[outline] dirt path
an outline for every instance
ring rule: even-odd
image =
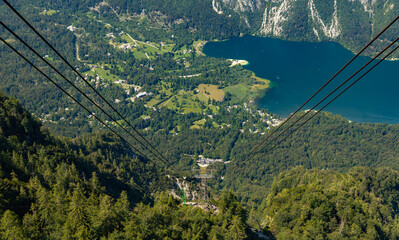
[[[137,46],[137,42],[139,42],[146,45],[150,46],[160,51],[163,51],[154,45],[149,43],[148,43],[133,39],[130,35],[131,34],[126,33],[132,40]]]
[[[76,57],[79,62],[81,62],[82,61],[79,55],[79,47],[77,42],[77,40],[75,44],[76,48],[75,46],[76,50]]]

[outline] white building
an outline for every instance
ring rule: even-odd
[[[76,30],[76,29],[77,28],[72,25],[71,25],[67,27],[67,29],[73,32]]]
[[[147,95],[147,92],[142,92],[138,94],[137,93],[136,97],[139,98],[143,97]]]

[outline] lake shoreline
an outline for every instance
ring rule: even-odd
[[[266,96],[267,92],[271,89],[272,85],[272,81],[271,80],[259,77],[254,73],[253,74],[251,77],[252,79],[253,77],[256,81],[256,83],[252,85],[251,85],[250,89],[253,94],[253,96],[249,99],[250,103],[255,103],[257,100],[262,99]]]
[[[354,56],[353,52],[336,42],[294,42],[271,38],[247,36],[226,41],[210,42],[204,46],[204,52],[206,56],[227,59],[244,59],[251,63],[242,67],[254,73],[255,77],[271,80],[272,82],[250,81],[246,91],[236,91],[236,94],[243,94],[247,97],[241,99],[247,101],[255,102],[258,106],[281,116],[287,115],[316,91],[324,79],[328,79],[349,60]],[[384,123],[395,124],[399,123],[399,112],[391,110],[395,108],[390,103],[399,102],[399,97],[395,91],[399,87],[396,76],[398,61],[388,60],[377,69],[371,72],[358,84],[350,90],[351,94],[345,94],[332,104],[326,110],[343,116],[348,119],[352,119],[358,122]],[[360,56],[351,67],[357,67],[368,61],[369,57]],[[384,85],[375,85],[376,79],[380,79],[383,71],[384,81],[392,87],[388,88]],[[330,91],[329,87],[333,89],[339,84],[333,82],[323,91]],[[365,93],[372,91],[379,94],[370,95]]]

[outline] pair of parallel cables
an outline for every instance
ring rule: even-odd
[[[268,140],[291,119],[307,104],[334,79],[345,69],[359,56],[374,42],[387,30],[399,19],[399,15],[391,22],[363,48],[331,78],[307,100],[293,113],[276,128],[262,141],[256,146],[252,149],[247,160],[243,161],[249,161],[253,159],[257,154],[262,152],[269,146],[275,142],[276,142],[268,151],[264,152],[261,156],[265,155],[268,152],[272,151],[300,128],[313,118],[360,80],[388,57],[399,48],[399,46],[397,46],[390,51],[375,64],[359,77],[344,89],[340,92],[331,100],[318,110],[316,111],[312,111],[331,96],[374,61],[375,59],[380,58],[382,54],[392,47],[396,43],[399,41],[399,37],[393,41],[369,61],[343,82],[326,96],[310,109],[307,111],[295,121],[287,127],[280,133],[272,139]],[[301,120],[311,113],[311,111],[315,113],[307,119],[297,127],[281,140],[277,141],[280,136],[281,136],[290,129]]]
[[[141,139],[145,141],[150,147],[148,147],[140,140],[133,135],[114,118],[100,106],[96,103],[81,90],[56,69],[56,68],[43,58],[31,47],[1,21],[1,25],[5,28],[34,53],[55,71],[95,106],[99,109],[117,125],[121,128],[141,145],[164,163],[168,165],[180,174],[182,173],[178,170],[147,140],[91,85],[39,32],[11,5],[5,0],[3,0],[14,12],[72,69],[110,108],[139,135]],[[283,122],[264,140],[251,150],[249,157],[247,161],[251,160],[256,154],[263,151],[302,119],[310,113],[323,102],[347,83],[355,76],[396,43],[399,39],[399,37],[385,48],[351,76],[320,101],[308,111],[300,117],[278,135],[268,142],[267,141],[321,91],[346,68],[388,29],[399,19],[398,15],[393,21],[389,24],[376,36],[360,51],[343,67],[318,90],[293,113]],[[57,87],[66,94],[80,106],[106,127],[129,145],[135,151],[147,159],[151,161],[146,155],[135,147],[82,104],[67,92],[59,85],[44,73],[25,57],[9,44],[4,39],[0,38],[3,42],[49,80]],[[374,65],[321,108],[281,140],[274,144],[269,151],[273,150],[295,132],[318,114],[377,66],[395,51],[399,48],[399,45],[387,54]],[[152,161],[156,165],[160,167],[156,162]],[[267,144],[262,147],[265,143]]]
[[[104,114],[145,149],[150,152],[159,160],[181,177],[184,176],[182,172],[175,168],[171,162],[167,159],[137,130],[134,127],[126,118],[122,116],[118,110],[114,107],[81,75],[53,46],[6,0],[2,0],[26,25],[62,59],[62,61],[66,63],[91,89],[98,96],[104,101],[109,108],[110,108],[140,137],[140,139],[134,135],[123,126],[108,112],[85,93],[55,67],[44,58],[35,50],[6,25],[0,20],[0,24],[32,52],[55,71],[59,75],[66,81],[92,104]],[[142,151],[141,151],[120,134],[104,121],[97,116],[94,112],[90,111],[88,107],[84,105],[58,84],[50,77],[42,71],[15,48],[10,45],[7,41],[0,37],[0,40],[40,73],[65,94],[103,125],[126,143],[131,147],[136,154],[154,163],[158,168],[162,169],[162,167],[156,162],[152,160]]]

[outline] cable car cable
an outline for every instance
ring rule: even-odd
[[[274,150],[276,147],[284,141],[295,132],[318,114],[339,97],[351,87],[366,75],[383,61],[390,55],[394,52],[399,48],[399,46],[397,46],[383,58],[368,70],[356,80],[347,87],[330,101],[319,110],[313,115],[308,119],[304,122],[292,132],[279,142],[272,147],[270,151]]]
[[[328,98],[334,93],[338,90],[360,72],[387,50],[391,47],[398,41],[399,41],[399,36],[398,38],[386,47],[369,61],[342,83],[326,96],[314,106],[310,109],[293,123],[289,126],[277,136],[270,141],[263,147],[257,152],[261,152],[265,149],[283,134],[287,131],[302,119],[306,116],[313,110]]]
[[[11,33],[28,48],[43,61],[48,65],[55,71],[63,78],[73,87],[87,99],[99,109],[117,125],[133,138],[140,144],[149,151],[157,158],[162,162],[167,165],[168,165],[181,175],[183,175],[183,174],[168,162],[167,163],[163,160],[158,157],[153,151],[146,146],[133,135],[114,118],[100,106],[92,99],[80,89],[61,73],[50,63],[48,61],[41,57],[39,53],[30,46],[23,40],[14,32],[10,29],[1,21],[0,20],[0,24],[4,27]]]
[[[277,131],[288,121],[301,109],[312,99],[323,89],[345,69],[350,64],[363,52],[377,39],[389,28],[399,19],[399,15],[392,21],[377,35],[364,47],[347,63],[332,77],[319,89],[307,100],[292,114],[282,123],[265,139],[251,150],[250,154],[250,158],[252,156],[254,152],[272,136]]]
[[[169,160],[168,160],[150,143],[139,131],[135,129],[133,125],[122,116],[101,94],[83,77],[66,59],[48,42],[31,24],[6,0],[3,0],[8,7],[22,20],[37,34],[58,56],[80,77],[103,101],[114,111],[116,112],[118,116],[132,128],[150,147],[153,148],[156,153],[167,162],[172,166],[172,165]]]
[[[158,167],[162,169],[157,163],[153,161],[149,158],[143,153],[131,144],[128,141],[115,131],[102,120],[99,118],[85,106],[74,97],[70,94],[58,84],[36,66],[17,50],[9,44],[1,37],[0,36],[0,40],[27,62],[30,65],[34,68],[45,77],[58,88],[75,102],[81,107],[85,110],[97,120],[116,135],[129,145],[132,149],[138,153],[143,157],[148,160],[152,162]]]
[[[99,109],[116,124],[132,137],[145,148],[149,151],[162,162],[174,168],[169,161],[165,161],[161,159],[150,149],[132,134],[115,119],[92,99],[72,82],[61,73],[50,63],[45,59],[41,57],[42,56],[28,44],[23,40],[20,37],[1,21],[0,20],[0,24],[5,28],[11,33],[28,48],[37,56],[48,65],[55,71],[63,78],[73,87],[87,99]],[[178,171],[177,169],[174,170]]]

